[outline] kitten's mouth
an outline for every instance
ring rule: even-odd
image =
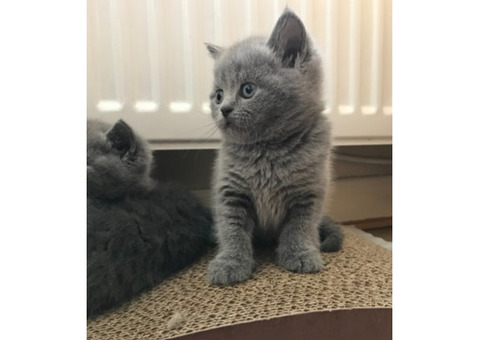
[[[224,130],[232,127],[233,126],[235,125],[230,121],[226,119],[222,119],[220,122],[219,127],[220,129]]]

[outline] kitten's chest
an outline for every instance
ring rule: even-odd
[[[287,185],[288,179],[284,171],[277,168],[273,162],[266,160],[262,160],[257,162],[254,166],[244,169],[247,181],[250,187],[252,197],[256,210],[259,227],[263,229],[276,229],[284,218],[286,213],[285,204],[285,198],[281,190]]]

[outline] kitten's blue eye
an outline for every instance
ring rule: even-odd
[[[247,83],[241,86],[241,96],[245,98],[251,98],[253,95],[255,91],[255,85],[254,85],[251,83]]]
[[[215,100],[217,104],[220,104],[222,102],[223,98],[223,90],[219,89],[218,89],[215,94]]]

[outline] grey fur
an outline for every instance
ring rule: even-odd
[[[152,158],[148,144],[125,123],[121,120],[113,125],[90,119],[87,123],[87,316],[91,318],[125,302],[156,285],[172,274],[188,266],[205,252],[211,240],[212,217],[210,211],[200,203],[198,199],[185,189],[172,183],[159,183],[150,177]]]
[[[290,271],[305,273],[319,272],[323,266],[320,250],[319,227],[322,221],[325,196],[330,179],[331,130],[329,122],[321,113],[324,107],[319,96],[322,78],[319,55],[314,48],[300,19],[292,12],[287,9],[279,19],[269,39],[253,37],[242,41],[226,49],[207,44],[207,48],[215,60],[214,75],[214,89],[210,97],[213,118],[222,133],[222,144],[215,166],[213,185],[216,231],[220,249],[216,257],[209,265],[208,278],[213,284],[228,285],[249,279],[254,268],[254,254],[252,241],[256,240],[277,243],[277,263]],[[326,250],[338,250],[341,246],[341,231],[334,223],[324,220],[329,227],[324,234]],[[328,236],[331,231],[338,237],[329,241]],[[244,87],[249,83],[254,85],[249,88]]]
[[[124,121],[120,120],[115,124],[108,124],[99,120],[88,120],[87,125],[87,176],[88,180],[87,193],[89,197],[96,197],[104,199],[114,199],[135,192],[152,189],[154,183],[150,176],[150,171],[152,164],[152,156],[148,144],[129,127]]]
[[[340,250],[342,246],[343,242],[343,234],[337,223],[327,216],[324,216],[321,223],[320,228],[320,237],[321,243],[320,250],[323,252],[335,252]]]

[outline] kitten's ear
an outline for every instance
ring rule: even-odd
[[[122,120],[118,120],[112,128],[108,131],[106,135],[108,140],[111,142],[113,147],[120,152],[122,156],[128,152],[134,154],[136,150],[136,139],[135,134],[131,127]]]
[[[304,26],[301,20],[293,12],[286,8],[278,20],[268,41],[267,44],[282,60],[283,65],[286,67],[294,67],[297,58],[303,58],[300,60],[308,60],[309,54],[310,53],[308,43],[309,45],[307,34]]]
[[[222,53],[223,52],[223,48],[209,43],[205,43],[207,49],[209,53],[213,59],[217,59]]]

